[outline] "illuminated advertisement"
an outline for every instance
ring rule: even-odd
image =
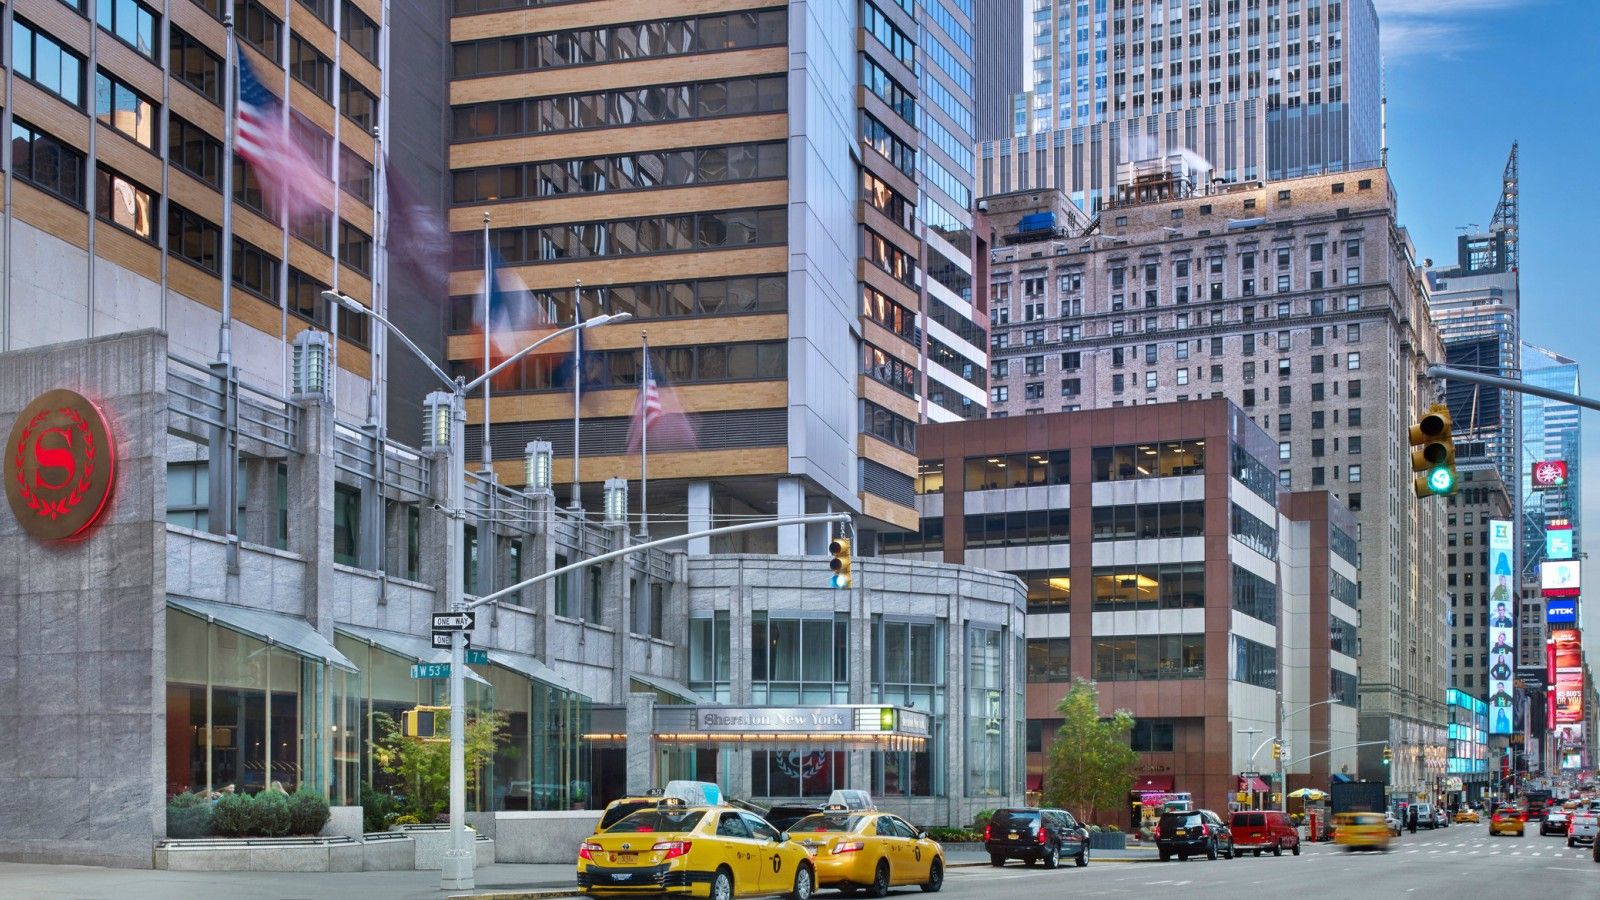
[[[1512,562],[1513,534],[1511,521],[1496,519],[1489,521],[1490,609],[1488,640],[1489,648],[1489,718],[1490,734],[1508,735],[1513,733],[1512,683],[1515,664],[1515,594],[1512,586],[1515,568]]]
[[[1546,558],[1550,560],[1569,560],[1573,558],[1573,533],[1570,524],[1559,524],[1551,523],[1546,525]]]
[[[1560,626],[1577,627],[1577,606],[1578,600],[1574,598],[1552,598],[1547,601],[1546,610],[1546,625],[1551,626]]]
[[[1583,686],[1581,633],[1575,629],[1560,629],[1552,632],[1548,642],[1550,667],[1553,672],[1553,725],[1557,727],[1580,725],[1583,721]]]
[[[1534,463],[1531,470],[1531,486],[1535,489],[1544,489],[1564,487],[1567,483],[1568,474],[1567,463],[1563,460],[1547,460]]]
[[[1549,561],[1541,563],[1541,585],[1544,596],[1578,596],[1581,587],[1580,566],[1579,561],[1570,559],[1558,561]]]

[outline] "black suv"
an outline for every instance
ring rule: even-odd
[[[989,824],[985,828],[985,846],[993,866],[1000,867],[1009,859],[1022,859],[1028,866],[1042,860],[1046,868],[1055,868],[1063,858],[1072,858],[1079,867],[1088,865],[1088,831],[1069,813],[1061,809],[1016,808],[996,810]]]
[[[811,804],[779,804],[766,811],[764,818],[775,828],[780,832],[785,832],[795,823],[806,817],[823,811],[823,806]]]
[[[1185,862],[1191,854],[1198,855],[1203,854],[1214,861],[1220,855],[1231,860],[1235,855],[1231,831],[1214,812],[1202,809],[1198,810],[1165,812],[1161,814],[1156,831],[1156,840],[1160,861],[1167,861],[1175,854]]]

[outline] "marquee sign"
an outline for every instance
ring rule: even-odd
[[[99,518],[113,490],[116,451],[108,424],[97,405],[72,390],[55,389],[36,397],[17,417],[3,451],[5,493],[12,512],[24,530],[39,540],[62,540],[80,535]]]

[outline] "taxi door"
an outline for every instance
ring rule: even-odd
[[[908,837],[912,832],[902,832],[897,820],[892,816],[886,814],[877,816],[874,823],[878,843],[883,847],[890,867],[890,884],[895,885],[909,884],[913,864]]]
[[[752,814],[744,813],[743,818],[752,835],[759,872],[759,889],[762,894],[785,893],[791,890],[794,884],[795,866],[785,864],[785,855],[780,851],[779,832],[766,821]]]
[[[905,879],[904,883],[921,885],[927,881],[933,859],[935,855],[933,842],[925,838],[919,838],[917,829],[899,817],[889,816],[897,832],[902,834],[904,847],[902,861]]]
[[[761,891],[761,863],[755,841],[740,812],[735,810],[717,811],[718,819],[715,831],[718,843],[723,849],[721,856],[733,872],[735,894],[741,896],[759,895]]]

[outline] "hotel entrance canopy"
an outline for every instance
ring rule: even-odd
[[[742,707],[711,705],[658,707],[654,710],[653,737],[660,744],[859,745],[861,749],[921,750],[930,736],[932,720],[928,712],[890,705],[834,705],[791,707]]]

